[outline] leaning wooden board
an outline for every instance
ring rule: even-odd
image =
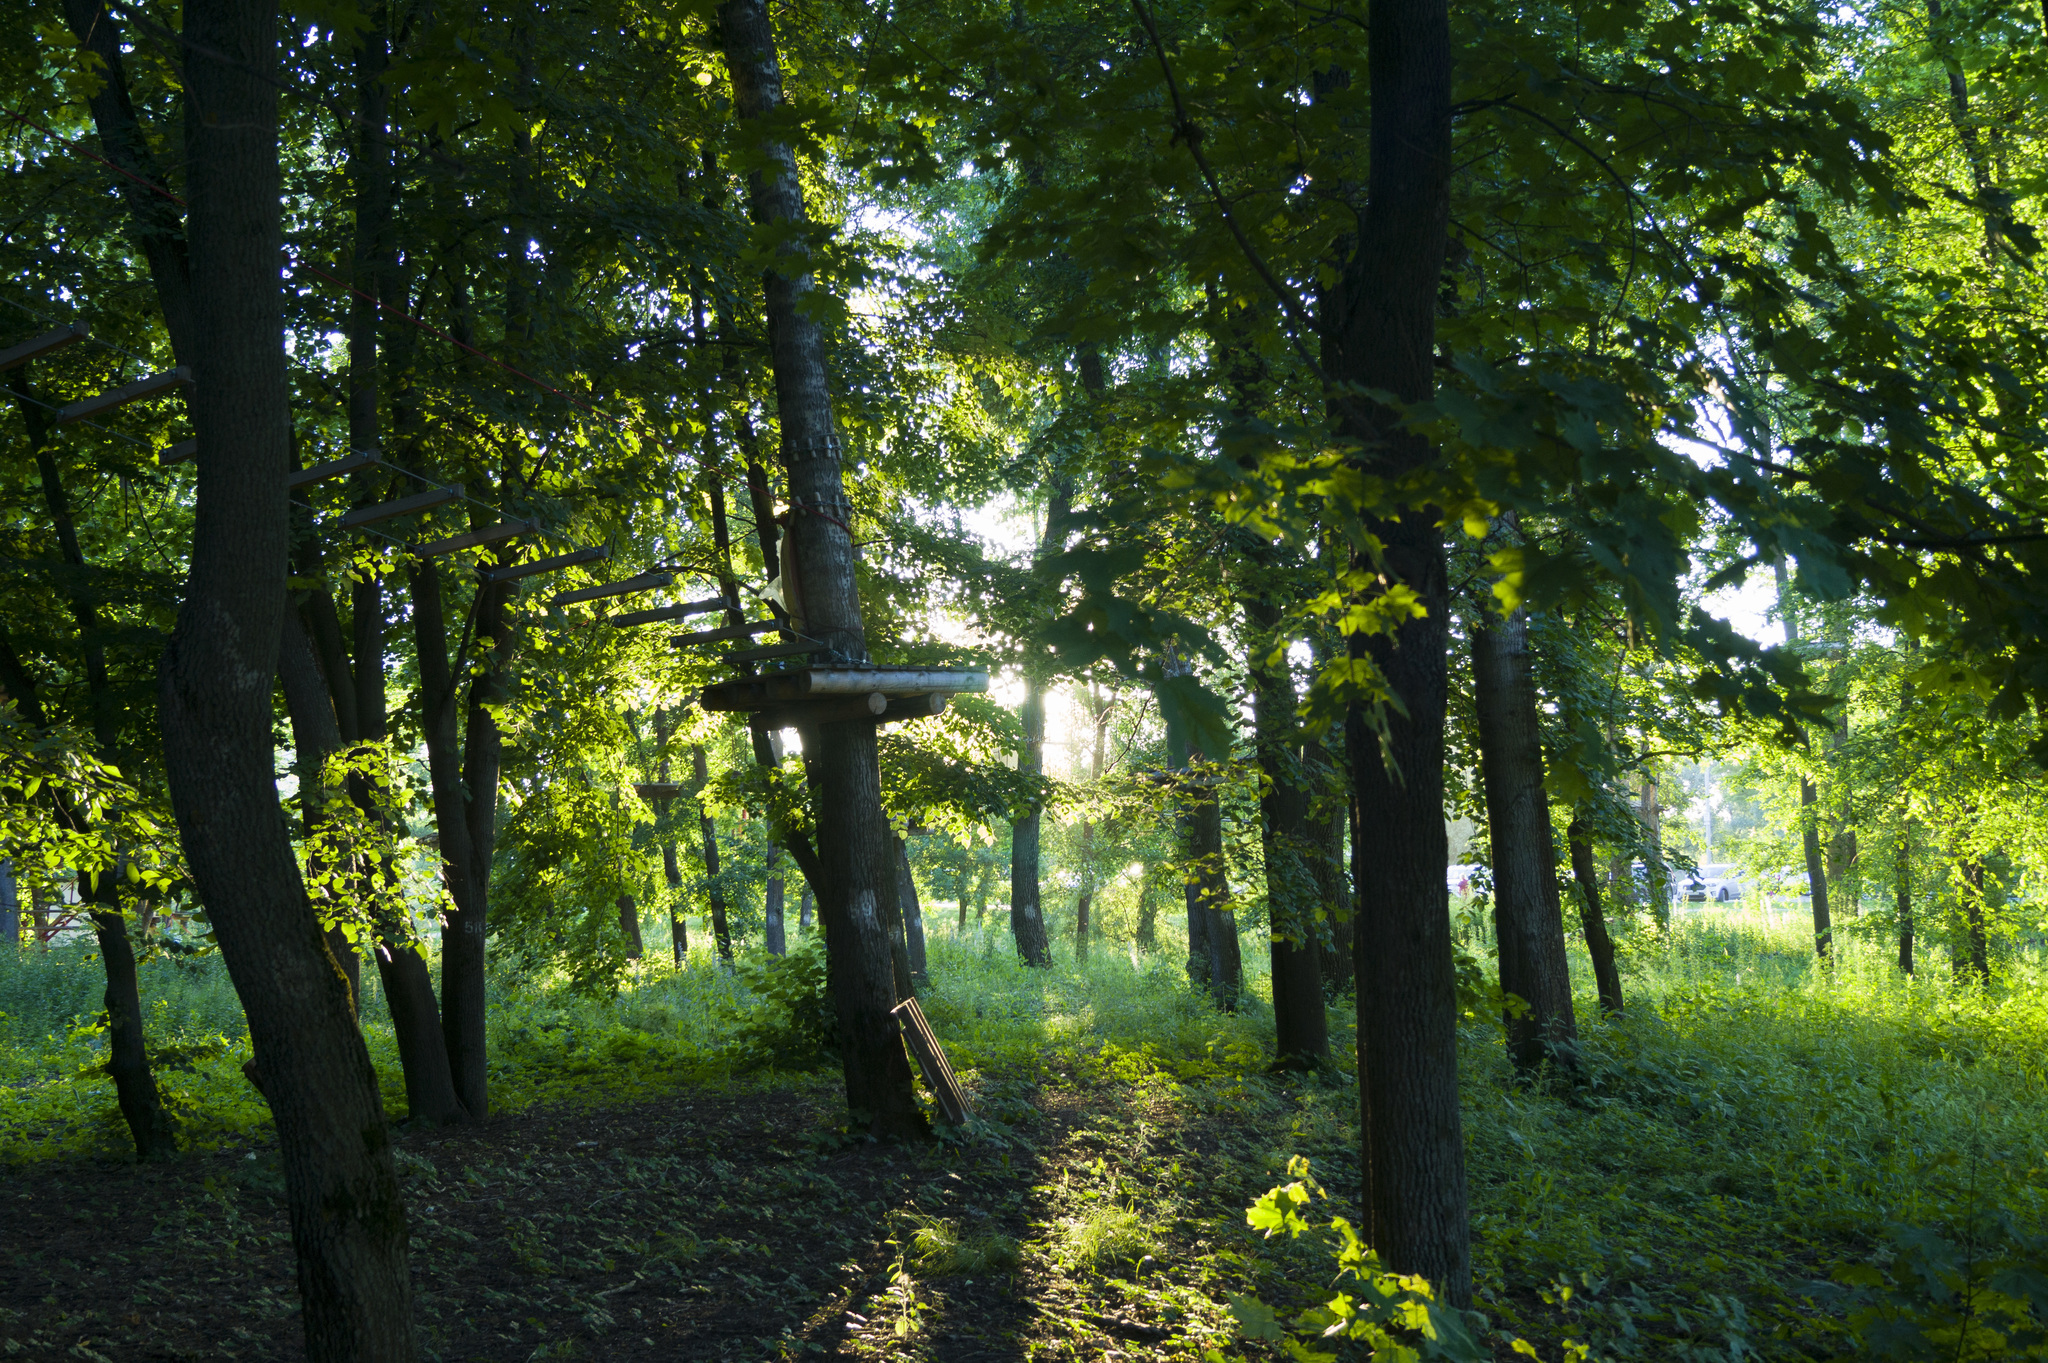
[[[934,1096],[943,1117],[950,1125],[963,1126],[971,1114],[966,1097],[937,1040],[914,997],[905,999],[892,1010],[900,1025],[911,1052],[917,1061],[927,1086]]]

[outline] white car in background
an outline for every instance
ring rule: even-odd
[[[1696,873],[1688,875],[1680,892],[1686,901],[1723,903],[1744,898],[1750,888],[1739,877],[1739,868],[1729,864],[1711,864],[1701,866]]]

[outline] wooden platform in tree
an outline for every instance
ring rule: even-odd
[[[752,678],[741,678],[708,686],[701,692],[700,703],[707,711],[742,712],[780,709],[785,705],[836,697],[856,697],[879,694],[886,699],[987,692],[989,673],[974,669],[836,666],[787,669]]]

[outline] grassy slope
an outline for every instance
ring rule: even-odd
[[[1632,943],[1627,1020],[1592,1021],[1589,978],[1580,989],[1589,1083],[1575,1091],[1535,1092],[1510,1086],[1493,1025],[1468,1018],[1462,1064],[1481,1304],[1496,1327],[1529,1336],[1551,1358],[1572,1338],[1614,1358],[1825,1357],[1844,1350],[1839,1307],[1811,1289],[1840,1262],[1884,1262],[1894,1251],[1893,1223],[1958,1228],[2001,1211],[2021,1233],[2042,1231],[2043,1060],[2048,1020],[2030,971],[1987,996],[1949,986],[1945,967],[1902,982],[1882,945],[1843,941],[1832,972],[1813,970],[1796,924],[1692,917],[1667,940]],[[1262,1072],[1271,1016],[1257,1003],[1235,1018],[1217,1015],[1188,994],[1171,949],[1149,959],[1099,950],[1087,967],[1025,972],[997,935],[936,939],[928,1014],[990,1116],[1013,1123],[1019,1150],[1031,1149],[1042,1113],[1060,1113],[1057,1157],[1037,1186],[1020,1272],[1050,1309],[1136,1319],[1186,1318],[1250,1285],[1275,1304],[1307,1302],[1330,1272],[1315,1245],[1259,1245],[1234,1211],[1281,1178],[1288,1154],[1307,1153],[1340,1211],[1356,1190],[1354,1088],[1343,1072],[1323,1082],[1270,1081]],[[748,1089],[780,1081],[732,1075],[736,984],[702,959],[680,974],[655,965],[616,1001],[586,1002],[543,987],[502,988],[493,1006],[494,1098],[500,1108],[613,1106],[707,1085]],[[91,1008],[96,988],[90,964],[60,957],[0,967],[0,1163],[118,1153],[123,1142],[108,1083],[94,1072],[96,1037],[64,1021]],[[195,1145],[260,1142],[267,1115],[235,1071],[246,1051],[218,965],[159,962],[146,977],[154,1042],[179,1057],[167,1076]],[[393,1108],[402,1104],[393,1044],[372,996],[365,1024]],[[1133,1269],[1145,1252],[1160,1266],[1150,1280]],[[915,1332],[893,1337],[914,1355]]]

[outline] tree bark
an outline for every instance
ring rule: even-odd
[[[1317,911],[1321,886],[1311,867],[1320,849],[1313,844],[1310,831],[1311,790],[1300,752],[1294,686],[1284,658],[1276,667],[1265,660],[1282,615],[1277,603],[1254,592],[1246,604],[1247,620],[1256,634],[1251,675],[1255,748],[1262,776],[1261,815],[1268,909],[1271,984],[1275,1023],[1275,1068],[1316,1070],[1329,1064],[1327,1022],[1319,948],[1320,928]]]
[[[683,965],[688,953],[688,929],[685,915],[681,911],[681,895],[682,881],[676,844],[672,841],[662,844],[665,879],[671,894],[670,919],[674,963],[679,967]]]
[[[766,949],[772,954],[779,956],[786,954],[785,913],[785,881],[780,872],[780,850],[771,845],[769,857],[769,871],[764,890],[764,937]]]
[[[479,585],[473,625],[477,671],[463,700],[461,680],[451,665],[441,575],[433,560],[415,560],[407,566],[419,676],[420,723],[427,754],[442,876],[453,907],[445,910],[441,936],[441,1029],[454,1095],[471,1121],[488,1115],[488,1075],[485,1024],[485,985],[487,913],[501,742],[489,708],[503,696],[495,650],[503,630],[502,596],[506,584]]]
[[[1988,960],[1987,910],[1987,884],[1986,869],[1981,858],[1974,858],[1962,866],[1963,893],[1961,898],[1967,948],[1967,957],[1960,949],[1955,956],[1955,973],[1958,978],[1973,977],[1979,985],[1988,988],[1992,980]]]
[[[1305,776],[1311,781],[1311,798],[1305,829],[1308,864],[1326,934],[1318,942],[1318,963],[1326,995],[1343,995],[1353,990],[1353,904],[1345,872],[1344,855],[1345,821],[1343,811],[1348,802],[1335,796],[1327,779],[1333,756],[1320,740],[1304,744],[1302,763]]]
[[[1902,972],[1909,976],[1914,973],[1915,927],[1913,883],[1911,860],[1912,848],[1912,820],[1908,815],[1902,822],[1896,845],[1895,877],[1895,906],[1898,923],[1898,964]]]
[[[14,867],[12,860],[0,860],[0,950],[13,952],[20,950],[23,918]]]
[[[920,898],[904,840],[898,836],[894,839],[899,907],[903,916],[906,936],[908,973],[914,985],[924,987],[929,985],[928,963]]]
[[[856,581],[856,558],[821,330],[808,302],[814,283],[806,233],[809,227],[794,150],[771,125],[785,97],[766,0],[727,0],[719,8],[719,32],[742,127],[757,140],[758,168],[749,174],[749,210],[756,227],[779,238],[763,282],[791,520],[780,562],[794,580],[792,626],[842,664],[869,662]],[[892,898],[888,827],[881,807],[876,725],[841,721],[804,730],[805,764],[817,818],[818,892],[827,945],[828,981],[839,1028],[848,1104],[879,1137],[922,1135],[929,1130],[915,1099],[910,1065],[891,1011],[897,1002],[890,945],[881,917],[884,897]]]
[[[1093,902],[1098,877],[1095,861],[1095,827],[1092,819],[1084,817],[1079,832],[1081,884],[1076,903],[1075,950],[1077,963],[1087,961]],[[1089,772],[1090,787],[1099,787],[1103,773],[1107,728],[1115,697],[1113,692],[1092,706],[1093,740]],[[1094,690],[1091,685],[1090,695],[1093,702]]]
[[[109,1056],[105,1066],[140,1160],[166,1159],[176,1151],[175,1123],[163,1103],[147,1054],[136,959],[120,899],[121,877],[113,867],[78,876],[102,960],[106,984],[103,1001],[108,1030]],[[9,375],[38,469],[47,509],[73,586],[66,592],[78,637],[90,727],[100,761],[119,768],[123,765],[112,682],[101,641],[104,627],[89,584],[90,567],[84,555],[55,456],[53,424],[47,408],[30,399],[27,365]],[[48,724],[32,679],[25,673],[6,679],[24,718],[40,729]],[[88,827],[82,813],[66,799],[59,804],[60,817],[82,833]]]
[[[116,177],[113,185],[123,200],[130,228],[147,264],[175,357],[182,364],[192,364],[194,333],[190,262],[185,230],[177,204],[147,187],[165,185],[164,176],[148,146],[133,109],[122,52],[126,39],[118,21],[104,9],[101,0],[64,0],[65,20],[76,38],[102,62],[100,88],[87,100],[104,155],[128,175]]]
[[[699,799],[699,812],[704,861],[706,869],[709,911],[717,954],[721,963],[730,966],[734,960],[734,951],[723,889],[719,882],[720,862],[716,838],[715,820],[702,801],[703,792],[708,783],[708,770],[705,753],[701,745],[693,745],[691,749],[694,775]]]
[[[1802,773],[1800,780],[1800,817],[1804,858],[1808,879],[1817,957],[1825,960],[1831,956],[1832,933],[1827,880],[1822,853],[1818,824],[1817,792],[1810,778]],[[1790,596],[1787,570],[1782,558],[1774,566],[1785,641],[1788,646],[1798,645],[1799,634]]]
[[[1168,760],[1177,775],[1178,810],[1176,820],[1189,938],[1188,972],[1191,983],[1207,991],[1218,1008],[1234,1012],[1242,992],[1241,957],[1222,849],[1221,814],[1215,776],[1205,770],[1204,756],[1176,726],[1169,726],[1167,736]],[[1170,675],[1186,675],[1191,669],[1185,658],[1170,656],[1165,665]]]
[[[799,908],[799,932],[808,934],[813,927],[814,895],[812,887],[807,883],[801,888]]]
[[[1638,818],[1644,829],[1645,865],[1645,892],[1648,896],[1653,920],[1661,930],[1669,930],[1671,904],[1670,885],[1661,845],[1661,813],[1658,782],[1655,773],[1646,767],[1642,774],[1642,785],[1638,808]]]
[[[1041,870],[1040,852],[1042,813],[1037,805],[1011,823],[1010,927],[1020,956],[1031,966],[1046,967],[1051,965],[1049,936],[1044,921],[1040,890]],[[1024,736],[1018,753],[1018,771],[1033,777],[1042,773],[1045,716],[1042,691],[1036,679],[1027,675],[1025,696],[1019,713]]]
[[[645,950],[640,929],[638,905],[632,895],[620,895],[617,900],[620,930],[626,944],[626,955],[629,960],[636,961],[642,959]]]
[[[1605,922],[1597,885],[1597,871],[1587,830],[1579,812],[1575,813],[1566,833],[1575,882],[1581,894],[1583,931],[1594,967],[1599,1003],[1604,1013],[1611,1016],[1622,1013],[1624,1004],[1614,947]]]
[[[323,674],[311,640],[296,612],[288,606],[282,616],[278,673],[292,730],[302,825],[308,845],[320,833],[328,818],[325,807],[330,791],[325,782],[325,763],[344,746],[341,731],[331,700],[331,687]],[[331,958],[347,983],[352,1013],[360,1011],[360,963],[353,945],[338,924],[322,935]],[[334,895],[324,888],[313,894],[317,913],[330,918]],[[333,870],[324,859],[316,857],[308,847],[309,871],[317,877]]]
[[[1504,1018],[1509,1055],[1525,1073],[1549,1062],[1572,1066],[1576,1032],[1547,798],[1536,689],[1529,651],[1526,616],[1519,610],[1500,622],[1489,619],[1474,624],[1471,641],[1479,749],[1493,862],[1495,923],[1501,987],[1529,1005],[1524,1015]]]
[[[1449,861],[1443,813],[1448,595],[1445,554],[1433,509],[1415,508],[1366,522],[1384,553],[1361,567],[1411,588],[1425,613],[1386,636],[1351,635],[1352,652],[1372,658],[1406,711],[1387,714],[1384,740],[1356,707],[1347,724],[1348,757],[1360,809],[1353,878],[1361,903],[1356,946],[1362,1158],[1369,1240],[1389,1269],[1430,1279],[1442,1300],[1462,1309],[1472,1300],[1468,1202],[1457,1079],[1455,983],[1444,870]],[[1377,477],[1397,477],[1430,464],[1434,452],[1391,411],[1354,395],[1377,388],[1404,402],[1425,400],[1433,393],[1434,325],[1448,232],[1451,54],[1447,0],[1372,0],[1369,6],[1369,177],[1354,250],[1326,307],[1325,360],[1339,429],[1362,445],[1361,463]]]
[[[286,599],[288,415],[281,292],[276,263],[282,249],[274,6],[261,0],[194,0],[184,10],[193,321],[194,418],[199,444],[198,508],[187,590],[163,661],[160,707],[170,792],[188,862],[245,1012],[279,1137],[310,1360],[356,1362],[415,1359],[405,1217],[373,1069],[301,883],[275,793],[270,734],[271,690]]]

